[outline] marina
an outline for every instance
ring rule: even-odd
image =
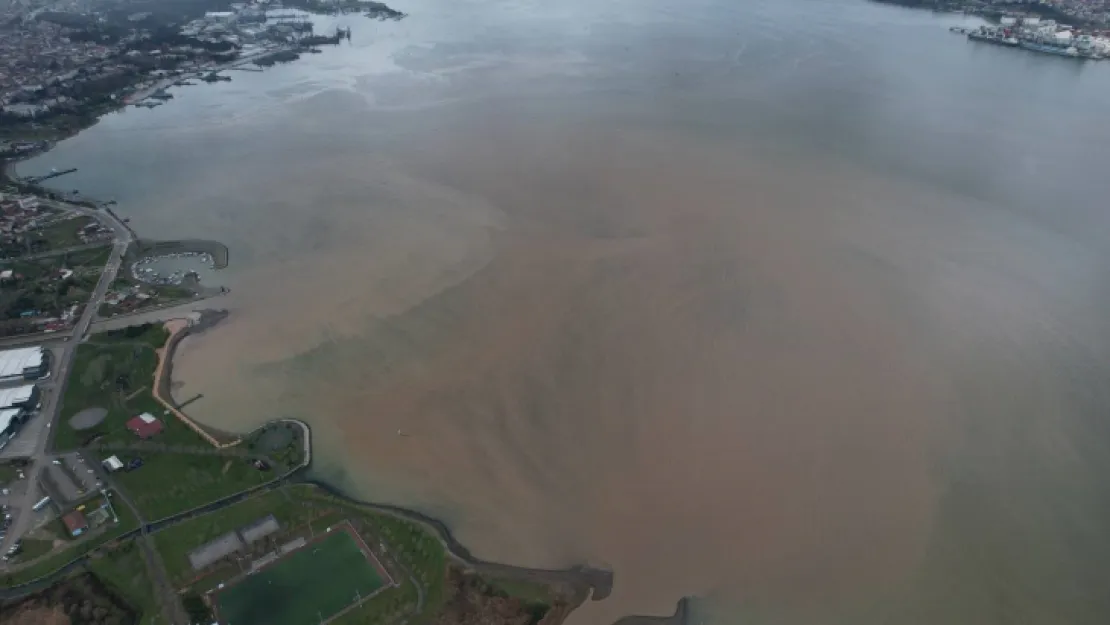
[[[202,280],[202,272],[207,273],[215,270],[215,262],[213,256],[206,252],[181,252],[164,255],[145,257],[133,263],[130,268],[131,275],[135,279],[148,284],[178,286],[190,278],[198,281]]]

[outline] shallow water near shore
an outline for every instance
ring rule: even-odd
[[[180,396],[205,395],[188,410],[222,429],[245,429],[273,416],[302,417],[314,425],[316,472],[360,497],[412,506],[443,519],[478,557],[532,566],[606,565],[616,572],[613,596],[575,612],[574,625],[606,625],[628,613],[669,614],[680,596],[696,594],[695,623],[1110,623],[1110,473],[1108,259],[1110,179],[1103,172],[1110,134],[1102,119],[1110,101],[1110,67],[967,43],[946,30],[962,19],[854,1],[534,2],[396,2],[411,17],[395,24],[322,17],[353,29],[353,42],[261,73],[231,72],[233,82],[181,88],[165,107],[118,113],[18,170],[81,169],[58,184],[115,200],[144,237],[219,239],[231,247],[226,323],[184,343],[174,370]]]

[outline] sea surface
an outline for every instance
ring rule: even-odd
[[[320,17],[320,29],[351,26],[352,42],[261,72],[232,71],[233,82],[178,88],[167,106],[110,114],[94,127],[19,168],[25,174],[78,166],[57,184],[120,202],[119,210],[147,237],[219,239],[231,248],[231,267],[217,274],[232,294],[215,301],[233,312],[223,326],[186,342],[175,372],[181,398],[204,393],[189,411],[220,428],[243,429],[275,416],[302,416],[317,431],[316,473],[359,496],[407,505],[441,516],[480,557],[534,566],[605,565],[616,571],[614,595],[575,612],[571,625],[605,625],[628,613],[668,614],[682,595],[698,596],[696,622],[739,624],[1104,625],[1110,622],[1110,128],[1110,63],[1087,63],[968,42],[947,29],[973,20],[851,0],[396,0],[403,22],[374,22],[358,16]]]

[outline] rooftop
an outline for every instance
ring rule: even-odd
[[[23,376],[23,371],[28,368],[41,366],[44,358],[44,349],[40,346],[30,347],[8,350],[0,352],[0,379],[19,376]]]
[[[11,388],[0,389],[0,409],[12,407],[23,404],[30,400],[33,395],[35,386],[32,384],[25,385]]]

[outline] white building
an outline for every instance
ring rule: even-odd
[[[38,388],[33,384],[26,384],[26,385],[9,388],[0,389],[0,410],[12,408],[20,409],[23,408],[29,409],[34,408],[38,402],[40,394]]]
[[[23,410],[16,408],[14,409],[6,409],[0,410],[0,447],[2,449],[18,430],[23,421]]]
[[[0,351],[0,384],[8,384],[40,379],[49,372],[49,360],[44,349],[40,346],[22,348]]]

